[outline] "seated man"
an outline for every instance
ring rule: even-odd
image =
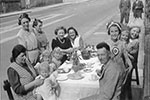
[[[92,95],[92,96],[80,99],[81,100],[120,100],[120,96],[122,84],[124,80],[124,71],[125,73],[124,69],[111,59],[110,48],[105,42],[101,42],[103,43],[99,43],[96,47],[97,49],[97,53],[99,61],[103,64],[103,65],[100,71],[97,71],[97,73],[99,77],[99,94]]]

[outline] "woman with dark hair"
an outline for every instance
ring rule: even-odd
[[[125,64],[126,62],[130,69],[131,67],[132,69],[132,64],[128,56],[128,55],[127,51],[123,42],[119,40],[121,33],[122,29],[120,24],[117,22],[111,22],[107,25],[108,35],[110,35],[110,39],[106,41],[108,44],[109,44],[112,56],[112,59],[121,65],[121,67],[125,68],[124,69],[128,66],[125,66]],[[125,59],[125,62],[122,60]]]
[[[43,22],[39,19],[34,19],[33,23],[32,27],[33,25],[33,29],[38,42],[38,46],[41,52],[41,54],[44,50],[49,49],[49,42],[44,31],[42,30]]]
[[[52,44],[51,45],[53,51],[55,48],[56,48],[64,54],[61,60],[62,63],[66,61],[67,59],[67,54],[71,53],[73,50],[71,43],[71,42],[68,38],[64,37],[66,33],[66,28],[62,27],[58,27],[55,31],[56,38],[52,40]]]
[[[78,34],[77,30],[73,27],[69,27],[67,31],[68,32],[68,36],[71,42],[73,48],[79,50],[83,49],[84,47],[84,45],[82,37]]]
[[[22,25],[22,27],[19,31],[17,35],[19,43],[20,44],[24,46],[27,50],[27,57],[33,65],[36,63],[39,56],[39,52],[37,40],[32,28],[30,27],[29,23],[31,19],[30,18],[27,13],[22,13],[24,14],[21,14],[18,20],[18,24],[21,25]]]
[[[22,45],[19,44],[15,46],[12,51],[11,63],[7,71],[8,78],[11,86],[13,90],[15,93],[14,97],[15,95],[15,100],[36,100],[33,95],[32,92],[33,89],[38,86],[42,84],[43,84],[43,80],[39,79],[34,80],[36,76],[36,73],[34,69],[29,62],[26,57],[26,48]]]

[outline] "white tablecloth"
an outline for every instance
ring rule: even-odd
[[[92,64],[93,68],[92,69],[93,71],[89,73],[82,72],[83,74],[81,75],[85,77],[84,78],[80,80],[74,80],[68,79],[64,81],[59,81],[60,87],[61,87],[60,100],[77,100],[77,99],[93,95],[98,93],[99,91],[99,83],[98,79],[97,81],[92,81],[91,78],[91,74],[96,74],[95,71],[96,69],[100,69],[101,67],[101,65],[97,58],[95,57],[96,58],[92,58],[88,60],[81,61],[79,62],[86,63],[87,65],[87,66],[91,64]],[[65,63],[61,66],[59,67],[62,68],[71,68],[72,66],[72,64],[69,64]],[[69,73],[61,74],[59,75],[67,75],[71,73],[74,73],[72,69]]]

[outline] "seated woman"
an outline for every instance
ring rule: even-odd
[[[43,22],[42,21],[38,19],[34,19],[33,23],[32,27],[33,25],[34,32],[37,39],[39,50],[40,48],[41,54],[44,50],[49,49],[49,42],[46,36],[46,35],[42,29]]]
[[[73,50],[71,43],[71,42],[68,38],[64,37],[66,33],[66,29],[63,27],[58,27],[55,31],[56,38],[52,40],[52,44],[51,45],[53,51],[56,47],[60,50],[60,51],[64,53],[64,54],[61,60],[61,63],[65,62],[67,59],[67,54],[71,53]]]
[[[8,78],[11,86],[14,92],[15,92],[14,94],[15,100],[37,100],[33,97],[32,90],[35,88],[33,87],[41,86],[39,85],[43,84],[43,80],[41,79],[35,79],[36,75],[36,73],[33,67],[28,65],[29,63],[29,62],[26,57],[26,48],[24,46],[20,45],[16,45],[13,49],[12,52],[11,63],[7,71]]]
[[[68,36],[71,42],[72,47],[75,49],[80,50],[84,48],[84,43],[82,37],[78,34],[77,30],[73,27],[69,27],[67,31],[68,31]]]

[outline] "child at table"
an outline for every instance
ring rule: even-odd
[[[57,68],[62,64],[61,60],[63,56],[62,52],[58,49],[60,48],[56,48],[51,52],[52,62],[56,64]]]
[[[58,89],[58,85],[59,86],[57,81],[56,80],[56,76],[53,74],[55,74],[49,65],[50,64],[46,61],[45,61],[41,63],[39,67],[39,71],[38,69],[39,74],[36,78],[36,79],[40,78],[38,79],[44,79],[44,83],[40,86],[38,87],[34,90],[34,94],[37,100],[57,100],[56,88],[57,89]]]
[[[50,63],[52,59],[50,50],[44,50],[40,56],[40,62],[47,61]]]

